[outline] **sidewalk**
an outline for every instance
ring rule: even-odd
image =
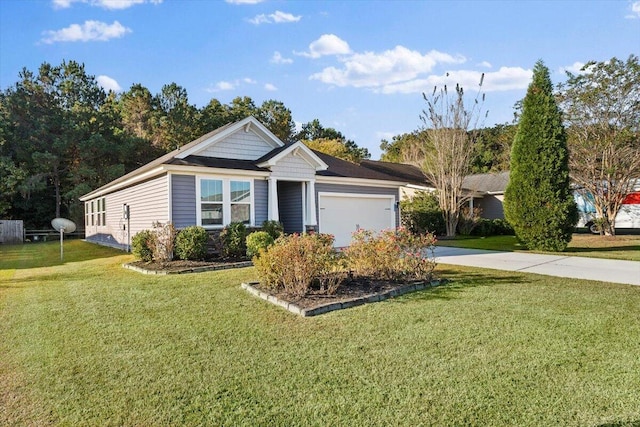
[[[635,285],[640,286],[640,262],[568,256],[535,254],[515,252],[506,252],[448,247],[435,247],[435,254],[437,263],[469,266],[510,271],[517,271],[561,277],[592,280]]]

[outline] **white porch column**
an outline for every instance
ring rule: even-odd
[[[474,206],[474,200],[473,195],[469,200],[469,205],[470,213],[473,214]]]
[[[307,213],[307,217],[306,226],[317,226],[316,210],[315,187],[315,180],[310,181],[306,182],[307,189],[306,208]]]
[[[277,182],[277,178],[268,178],[268,220],[279,221],[278,201]]]

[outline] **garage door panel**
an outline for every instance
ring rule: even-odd
[[[378,231],[395,226],[395,215],[394,206],[395,198],[392,196],[350,195],[319,194],[319,230],[323,233],[333,234],[335,238],[335,245],[340,247],[349,245],[352,233],[359,229]]]

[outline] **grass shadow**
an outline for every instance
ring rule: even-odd
[[[623,252],[636,252],[640,251],[640,245],[635,245],[633,246],[623,246],[601,247],[591,247],[593,248],[585,247],[570,247],[566,248],[564,252],[575,253],[605,252],[612,252],[616,251]]]
[[[59,266],[69,263],[86,261],[103,258],[109,258],[119,256],[126,255],[126,252],[116,249],[85,242],[80,240],[72,240],[64,242],[64,256],[62,261],[60,255],[60,242],[29,243],[18,245],[14,245],[0,246],[0,269],[5,270],[16,270]]]
[[[489,271],[469,271],[453,269],[441,269],[437,271],[437,278],[446,282],[434,288],[429,288],[406,295],[403,299],[407,301],[435,300],[433,299],[448,300],[456,298],[458,294],[468,289],[478,287],[521,283],[528,282],[526,276],[519,274],[508,274]]]

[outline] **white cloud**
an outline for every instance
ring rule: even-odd
[[[289,58],[285,58],[277,51],[275,51],[270,61],[271,63],[278,64],[289,64],[293,63],[293,60]]]
[[[58,30],[45,31],[42,35],[46,36],[41,40],[45,43],[50,44],[57,42],[75,42],[80,41],[84,42],[91,41],[106,41],[110,39],[123,37],[126,33],[130,33],[132,29],[122,26],[117,20],[110,24],[98,21],[89,20],[84,22],[84,24],[73,24],[68,27]]]
[[[640,18],[640,1],[634,1],[630,6],[631,14],[626,15],[625,17],[629,19],[636,19]]]
[[[248,5],[257,4],[262,2],[265,0],[224,0],[227,2],[225,3],[241,5],[244,4],[250,4]]]
[[[477,65],[481,67],[488,68],[492,68],[492,64],[487,61],[483,61],[477,64]]]
[[[255,80],[247,77],[240,79],[236,79],[232,81],[220,81],[211,87],[204,90],[208,92],[213,93],[223,91],[227,91],[236,89],[243,84],[255,84],[259,83]]]
[[[403,93],[401,94],[428,92],[432,91],[434,87],[442,87],[446,85],[450,87],[460,84],[467,92],[475,90],[479,84],[483,73],[479,71],[469,70],[458,70],[448,72],[443,75],[431,75],[421,79],[415,79],[403,82],[383,85],[384,86],[374,88],[374,92],[388,94]],[[533,72],[529,69],[524,69],[520,67],[502,67],[497,71],[484,73],[484,79],[482,89],[483,92],[494,92],[526,89],[530,83]]]
[[[586,63],[578,62],[579,61],[575,62],[571,65],[563,67],[560,67],[559,72],[564,74],[566,71],[570,72],[574,74],[581,73],[582,66],[583,68],[585,64]]]
[[[122,90],[121,86],[120,86],[116,80],[108,76],[104,75],[100,75],[96,77],[97,84],[101,87],[106,91],[110,91],[118,92]]]
[[[206,89],[206,91],[211,93],[216,92],[232,90],[236,88],[237,87],[237,83],[225,81],[222,81],[218,82],[211,88]]]
[[[153,4],[160,4],[164,0],[52,0],[54,8],[61,9],[71,7],[73,3],[83,3],[109,10],[119,10],[126,9],[138,4],[150,3]]]
[[[296,54],[312,58],[318,58],[322,56],[333,55],[342,55],[349,54],[351,51],[348,43],[337,36],[333,34],[324,34],[318,39],[312,42],[309,46],[309,52],[294,52]]]
[[[279,89],[276,86],[270,83],[266,83],[264,86],[264,89],[268,91],[276,91]]]
[[[318,80],[324,83],[341,87],[347,86],[375,88],[402,82],[407,82],[417,78],[418,76],[429,72],[438,64],[449,64],[464,63],[467,59],[459,55],[454,56],[434,50],[424,54],[414,50],[410,50],[402,46],[397,46],[393,49],[378,53],[370,52],[358,53],[339,59],[343,64],[342,68],[328,67],[313,75],[309,79]]]
[[[253,18],[248,20],[251,24],[259,25],[263,23],[274,24],[297,22],[301,19],[302,15],[294,16],[293,14],[277,11],[268,15],[262,14],[258,15]]]

